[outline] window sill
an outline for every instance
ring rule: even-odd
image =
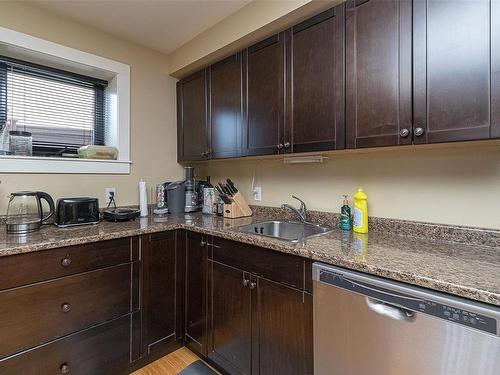
[[[131,161],[116,160],[80,159],[67,158],[47,157],[13,156],[9,155],[0,155],[0,173],[51,173],[74,174],[129,174]]]

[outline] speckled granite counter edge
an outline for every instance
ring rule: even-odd
[[[212,235],[253,245],[303,257],[374,275],[391,279],[451,294],[494,305],[500,306],[500,294],[446,282],[420,275],[357,262],[343,258],[318,254],[297,244],[251,234],[243,233],[233,230],[200,227],[195,224],[177,223],[156,223],[143,228],[126,229],[107,233],[101,233],[83,237],[67,238],[60,240],[46,241],[34,244],[24,244],[13,245],[7,249],[0,250],[0,257],[33,252],[67,246],[71,246],[125,237],[171,230],[182,229]],[[335,218],[334,214],[330,214],[325,217],[330,225]],[[273,216],[267,210],[266,215]],[[460,227],[451,227],[455,230]],[[317,221],[325,223],[325,220]]]
[[[373,217],[369,217],[369,232],[390,233],[396,235],[408,236],[418,238],[425,238],[430,240],[439,241],[455,242],[470,245],[475,245],[495,247],[500,247],[500,230],[483,228],[441,224],[396,219]],[[251,206],[255,214],[274,218],[297,219],[290,210],[284,210],[278,207],[256,206]],[[333,227],[338,227],[340,222],[340,214],[331,212],[313,211],[309,211],[310,221]]]

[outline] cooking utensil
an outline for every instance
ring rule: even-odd
[[[228,190],[231,194],[232,195],[236,194],[236,192],[234,188],[228,183],[227,182],[226,186]]]
[[[22,191],[21,192],[11,193],[9,199],[7,211],[6,226],[7,232],[12,233],[22,234],[38,230],[48,219],[54,215],[55,209],[54,201],[50,195],[44,192]],[[45,216],[44,214],[41,202],[43,199],[49,204],[49,212]]]
[[[235,195],[238,191],[238,190],[233,182],[228,178],[227,181],[226,179],[228,185],[232,190],[234,193]]]

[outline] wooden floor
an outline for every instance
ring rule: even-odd
[[[195,354],[185,347],[183,347],[156,361],[136,371],[131,375],[175,375],[185,368],[193,362],[199,359]]]

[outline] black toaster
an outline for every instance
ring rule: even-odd
[[[91,224],[95,224],[99,222],[99,206],[97,198],[85,197],[76,197],[74,198],[62,198],[57,200],[56,219],[56,225],[59,227],[64,227]]]

